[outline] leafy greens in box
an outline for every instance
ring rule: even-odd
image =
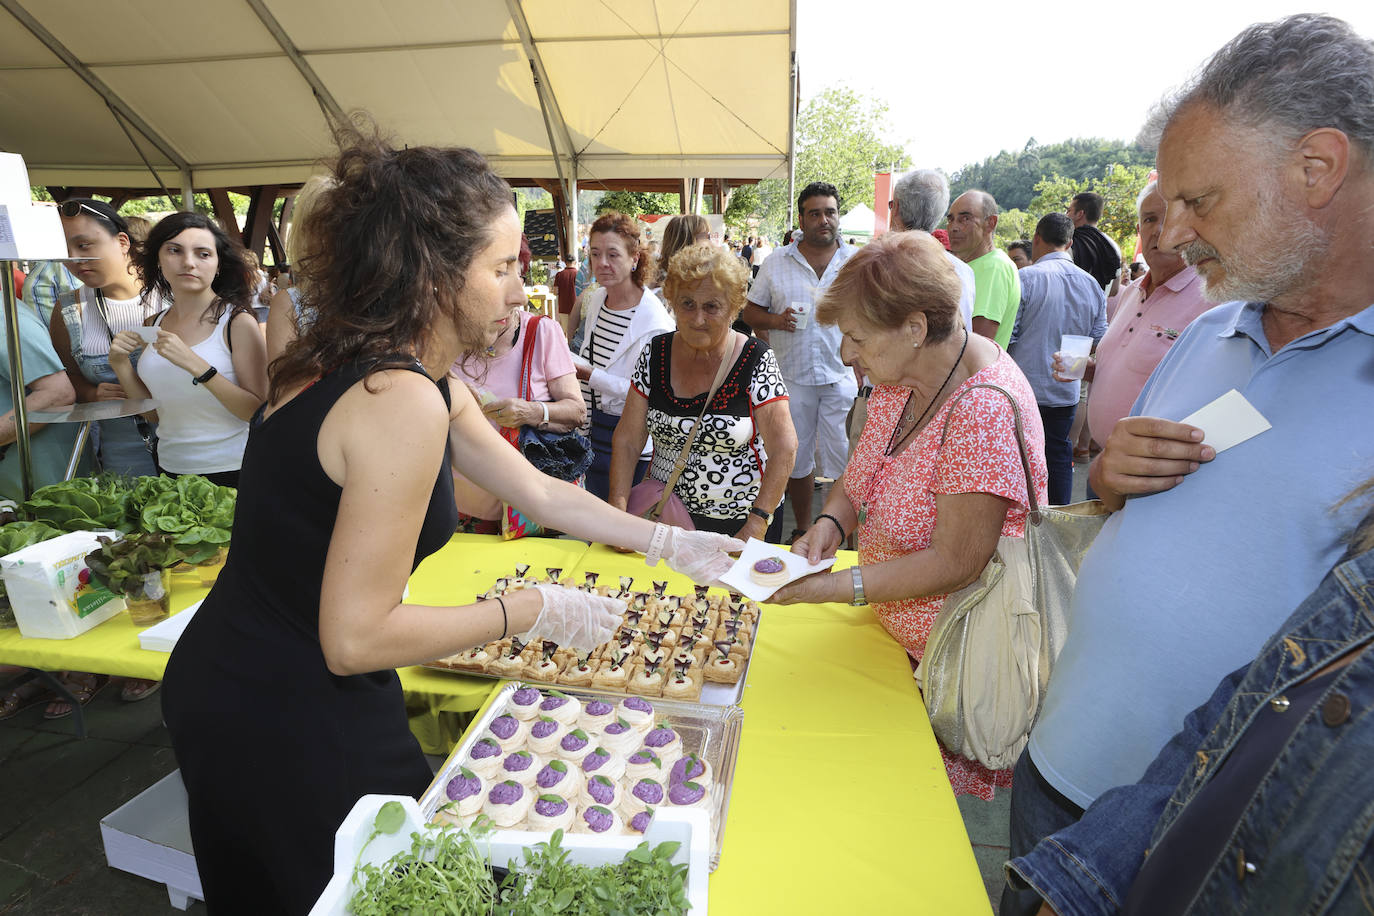
[[[43,522],[25,521],[15,521],[0,527],[0,556],[6,556],[30,545],[60,536],[62,532]],[[13,627],[17,625],[3,578],[0,578],[0,628]]]
[[[218,486],[197,475],[185,475],[178,477],[143,477],[135,481],[128,499],[128,512],[134,528],[150,534],[160,533],[170,535],[173,542],[185,556],[186,562],[193,564],[201,563],[213,557],[219,549],[229,544],[236,503],[236,489]]]
[[[126,534],[134,528],[125,516],[130,489],[126,482],[114,474],[102,474],[92,478],[78,478],[45,486],[35,491],[30,499],[21,504],[22,511],[30,518],[44,522],[62,531],[101,530],[114,529]]]

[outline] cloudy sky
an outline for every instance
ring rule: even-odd
[[[798,0],[798,46],[803,102],[827,86],[842,82],[890,105],[889,139],[904,143],[916,166],[937,166],[949,171],[1007,149],[1021,149],[1032,136],[1042,145],[1077,137],[1134,138],[1152,104],[1246,25],[1302,11],[1326,12],[1347,20],[1362,35],[1374,38],[1374,4],[1366,0],[1329,0],[1322,9],[1271,0],[1247,0],[1243,3],[1168,0],[1149,4],[962,2],[919,3],[914,0],[859,0],[853,4],[825,0]]]

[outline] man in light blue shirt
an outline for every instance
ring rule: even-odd
[[[1159,248],[1178,251],[1199,272],[1209,299],[1225,302],[1190,323],[1153,372],[1132,409],[1111,431],[1089,472],[1093,488],[1114,512],[1083,561],[1070,609],[1067,640],[1051,676],[1042,711],[1013,777],[1011,856],[1022,857],[1043,838],[1077,821],[1085,807],[1110,787],[1135,782],[1184,719],[1225,675],[1247,662],[1337,561],[1365,506],[1340,501],[1374,470],[1374,271],[1367,253],[1374,229],[1374,99],[1365,88],[1374,66],[1374,45],[1337,20],[1305,14],[1249,28],[1219,52],[1167,109],[1158,155],[1159,191],[1167,206]],[[1178,422],[1234,388],[1272,427],[1218,454],[1205,440],[1210,431]],[[1038,895],[1008,887],[1001,914],[1036,913]],[[1281,868],[1247,845],[1245,861]]]
[[[1066,214],[1052,213],[1040,218],[1032,242],[1033,264],[1019,272],[1021,295],[1014,333],[1007,349],[1029,382],[1036,397],[1045,432],[1045,451],[1048,470],[1048,493],[1050,504],[1063,505],[1071,501],[1073,478],[1073,445],[1069,438],[1080,396],[1080,380],[1060,381],[1053,374],[1052,363],[1064,334],[1091,337],[1095,346],[1107,330],[1105,294],[1093,276],[1075,265],[1069,252],[1074,238],[1074,225]]]

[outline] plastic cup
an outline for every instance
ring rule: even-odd
[[[791,311],[794,313],[795,330],[800,330],[804,329],[809,325],[811,304],[805,302],[795,301],[790,304]]]
[[[1064,377],[1074,379],[1080,379],[1084,377],[1093,342],[1091,337],[1076,335],[1062,335],[1060,352],[1065,369],[1059,373]]]

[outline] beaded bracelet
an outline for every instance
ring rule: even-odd
[[[815,521],[813,521],[813,525],[822,519],[826,519],[832,522],[839,532],[841,540],[844,540],[847,536],[842,525],[837,518],[830,514],[826,513],[822,513],[816,517]]]

